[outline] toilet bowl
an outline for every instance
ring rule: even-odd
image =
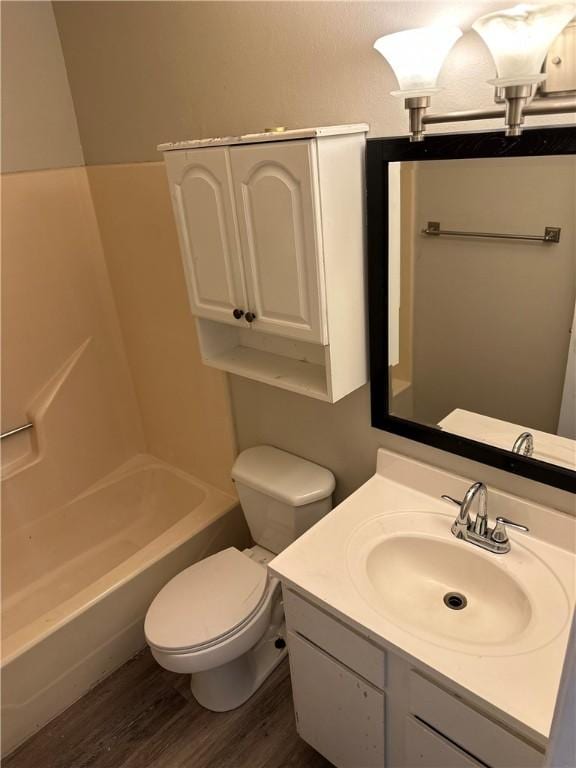
[[[226,711],[239,707],[255,692],[286,654],[285,629],[280,583],[267,574],[267,565],[277,554],[330,510],[334,479],[331,472],[308,461],[268,446],[261,446],[243,452],[237,459],[232,472],[242,507],[256,545],[242,552],[232,547],[217,553],[187,568],[166,584],[151,604],[145,619],[145,636],[154,658],[161,666],[171,671],[190,675],[191,691],[201,705],[213,711]]]
[[[145,623],[145,635],[153,656],[162,667],[171,671],[191,675],[191,691],[200,704],[213,711],[226,711],[237,708],[248,699],[286,654],[285,632],[279,580],[267,577],[266,564],[274,555],[256,547],[243,552],[230,548],[203,560],[182,572],[159,593],[149,608]],[[218,588],[199,594],[202,588],[217,571],[221,571]],[[193,616],[194,626],[189,625]]]

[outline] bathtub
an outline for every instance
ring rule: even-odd
[[[4,535],[2,545],[2,754],[7,754],[145,645],[143,619],[151,599],[171,577],[189,565],[227,546],[247,546],[249,536],[236,499],[169,465],[148,456],[137,456],[64,506]]]

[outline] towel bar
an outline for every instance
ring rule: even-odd
[[[33,423],[28,423],[7,431],[0,434],[0,440],[4,440],[4,439],[19,433],[26,430],[33,428]]]
[[[445,230],[441,229],[440,222],[429,221],[426,228],[422,230],[422,234],[434,236],[442,236],[444,235],[453,236],[483,238],[498,238],[520,240],[538,241],[548,243],[559,243],[560,240],[561,228],[555,227],[545,227],[544,235],[521,235],[501,233],[471,232],[452,230]]]

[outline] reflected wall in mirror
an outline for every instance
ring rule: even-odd
[[[369,148],[368,160],[369,224],[371,263],[371,340],[373,425],[428,442],[470,456],[470,441],[493,447],[498,453],[471,456],[530,476],[530,469],[546,463],[574,481],[576,466],[576,162],[574,129],[537,129],[513,140],[489,134],[463,134],[441,137],[428,137],[425,145],[415,146],[401,140],[373,140],[382,144],[380,154]],[[468,439],[448,444],[448,435]],[[373,282],[387,283],[386,295]],[[387,275],[380,262],[387,252]],[[376,204],[382,205],[379,224]]]

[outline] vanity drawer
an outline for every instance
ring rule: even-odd
[[[544,755],[542,750],[474,708],[455,695],[450,693],[416,672],[411,670],[409,685],[409,704],[410,712],[491,768],[542,768]]]
[[[412,717],[407,717],[405,729],[405,764],[411,768],[485,768],[483,765],[425,725]]]
[[[366,639],[298,596],[292,590],[284,588],[283,592],[284,604],[288,629],[306,638],[381,690],[385,687],[386,656],[384,651]]]

